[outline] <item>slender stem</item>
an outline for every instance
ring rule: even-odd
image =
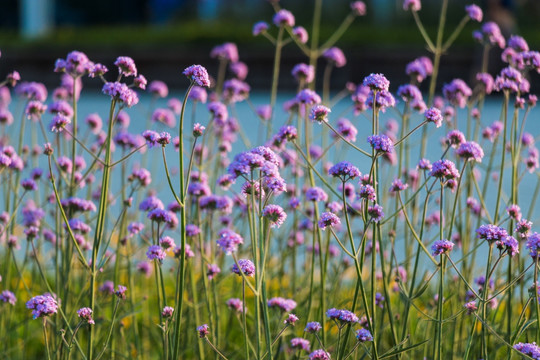
[[[43,332],[45,343],[45,345],[47,357],[48,360],[51,360],[49,345],[47,333],[46,326],[47,322],[46,317],[43,317]]]

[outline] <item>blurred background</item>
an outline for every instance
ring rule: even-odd
[[[211,75],[216,73],[217,62],[209,58],[209,51],[216,45],[230,41],[238,45],[241,60],[248,64],[250,71],[247,80],[254,89],[269,89],[274,48],[265,38],[252,36],[252,25],[258,21],[271,22],[274,11],[267,0],[2,0],[0,15],[0,76],[14,69],[19,71],[23,80],[43,82],[47,85],[58,85],[58,75],[52,72],[56,58],[63,57],[71,50],[85,51],[92,61],[105,63],[110,68],[115,58],[120,55],[131,56],[136,62],[140,72],[149,80],[162,79],[173,89],[186,86],[179,72],[187,65],[199,63],[209,68]],[[416,57],[428,54],[410,13],[402,10],[402,0],[366,0],[367,16],[357,18],[349,30],[336,45],[344,51],[348,61],[345,67],[334,71],[332,86],[342,89],[346,81],[360,82],[367,73],[384,72],[395,84],[407,81],[404,71],[405,65]],[[507,38],[512,33],[523,35],[533,50],[540,50],[540,0],[485,0],[476,2],[484,11],[484,21],[497,21]],[[468,81],[480,65],[481,47],[472,40],[471,32],[481,27],[479,23],[469,22],[448,54],[443,57],[440,84],[459,76]],[[322,41],[328,38],[350,11],[349,0],[326,0],[324,4],[321,34]],[[294,90],[295,85],[289,72],[295,64],[307,60],[293,44],[284,47],[280,88]],[[311,33],[312,0],[283,0],[279,4],[295,14],[297,25],[302,25]],[[429,34],[435,38],[441,0],[423,0],[419,14]],[[450,0],[446,34],[450,33],[464,15],[464,7],[472,1]],[[492,49],[491,54],[490,69],[492,73],[500,69],[500,50]],[[538,79],[531,79],[532,91],[538,90]]]

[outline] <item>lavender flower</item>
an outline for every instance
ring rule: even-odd
[[[531,343],[521,343],[521,342],[514,345],[513,348],[522,353],[533,358],[534,359],[540,359],[540,348],[535,342]]]
[[[527,241],[526,246],[529,251],[530,256],[534,259],[536,259],[540,254],[540,234],[536,232],[535,232],[529,236]]]
[[[212,280],[215,276],[221,272],[221,270],[218,265],[214,264],[207,264],[207,270],[206,274],[209,280]]]
[[[126,287],[122,285],[119,285],[118,284],[117,289],[114,293],[119,299],[125,300],[126,298],[127,287]]]
[[[404,183],[403,183],[401,179],[397,178],[392,183],[390,187],[390,192],[397,192],[402,191],[408,188],[408,184]]]
[[[432,107],[425,111],[424,116],[426,121],[431,122],[433,122],[436,126],[438,129],[442,124],[443,118],[440,110],[434,107]]]
[[[333,227],[341,223],[341,222],[338,216],[331,212],[323,212],[318,222],[319,228],[324,231],[327,227]]]
[[[77,309],[77,313],[78,317],[85,321],[89,324],[95,324],[95,323],[92,317],[92,313],[93,313],[92,309],[91,309],[87,307],[84,307],[78,310]]]
[[[158,245],[151,245],[148,249],[146,253],[148,259],[151,260],[158,260],[161,262],[165,259],[166,255],[166,253],[162,247]]]
[[[365,199],[371,201],[376,201],[376,194],[375,190],[373,186],[368,184],[364,185],[365,184],[360,184],[357,194],[360,199]]]
[[[328,196],[324,190],[322,188],[318,187],[313,187],[306,190],[306,199],[309,201],[317,202],[322,201],[324,202],[328,200]]]
[[[58,307],[58,302],[48,293],[44,293],[46,294],[36,296],[32,298],[26,303],[26,307],[32,310],[32,314],[34,319],[41,317],[49,316],[57,313]]]
[[[350,162],[344,161],[333,166],[329,169],[328,173],[334,177],[338,177],[344,182],[355,178],[362,175],[361,174],[357,167],[353,166]]]
[[[486,240],[490,243],[503,240],[508,236],[507,231],[503,228],[490,224],[480,226],[476,231],[478,239]]]
[[[243,244],[243,240],[242,236],[233,231],[229,229],[224,229],[219,232],[219,238],[217,241],[217,245],[223,250],[227,256],[237,251],[238,245]]]
[[[366,6],[364,2],[362,1],[354,1],[350,4],[351,8],[351,9],[356,16],[364,16],[366,13]]]
[[[136,76],[137,74],[137,69],[135,63],[132,58],[123,56],[119,57],[118,57],[114,64],[115,65],[117,66],[120,74],[126,76]]]
[[[281,206],[272,204],[270,204],[265,207],[262,214],[270,223],[271,227],[275,227],[279,228],[284,222],[287,217],[286,213]]]
[[[308,360],[330,360],[331,358],[330,354],[324,350],[322,349],[318,349],[309,354]]]
[[[472,314],[476,311],[477,311],[477,306],[475,301],[471,301],[464,304],[464,307],[466,310],[467,315],[471,315]]]
[[[305,351],[309,351],[310,349],[310,343],[308,340],[301,338],[294,338],[290,340],[291,346],[291,347],[295,349],[300,349]]]
[[[359,342],[362,342],[373,341],[373,337],[369,330],[363,328],[356,331],[356,337]]]
[[[390,83],[383,74],[377,74],[373,73],[363,79],[363,85],[368,87],[373,91],[381,91],[385,90],[388,91]]]
[[[376,223],[380,222],[384,217],[383,207],[377,204],[375,204],[368,207],[368,215],[372,218],[370,219]]]
[[[367,138],[368,143],[370,144],[375,151],[385,153],[389,153],[393,152],[394,148],[394,146],[392,140],[386,135],[382,134],[380,135],[372,135]]]
[[[274,15],[273,22],[276,26],[280,27],[281,26],[286,26],[293,27],[295,24],[295,20],[294,16],[290,11],[283,9],[281,9]]]
[[[419,0],[404,0],[403,3],[403,9],[406,11],[410,10],[416,12],[420,11],[421,7],[421,1]]]
[[[448,240],[436,240],[432,246],[431,248],[432,250],[432,255],[435,256],[451,251],[454,245],[454,243]]]
[[[204,324],[198,327],[197,326],[197,331],[200,338],[206,338],[209,333],[209,326],[206,324]]]
[[[442,160],[438,160],[433,163],[431,171],[429,172],[429,176],[433,176],[442,180],[444,179],[451,180],[459,178],[459,172],[452,161],[444,159]]]
[[[13,292],[12,292],[8,290],[3,290],[0,294],[0,301],[3,301],[4,303],[8,303],[14,306],[15,305],[17,300]]]
[[[292,74],[298,82],[300,82],[311,83],[314,79],[315,74],[314,67],[303,63],[299,63],[301,64],[298,64],[293,67]]]
[[[287,318],[284,320],[284,324],[288,324],[289,325],[294,326],[295,324],[299,319],[295,314],[289,314]]]
[[[228,308],[240,313],[243,311],[243,303],[240,299],[236,298],[232,298],[228,300],[227,300],[226,304]]]
[[[183,71],[183,75],[187,76],[190,80],[194,82],[198,85],[202,87],[209,87],[210,85],[210,81],[209,76],[207,71],[203,66],[199,65],[191,65]]]
[[[316,105],[310,109],[309,119],[314,122],[316,121],[320,124],[323,122],[328,122],[328,115],[331,111],[328,107],[321,105]]]
[[[257,36],[264,33],[268,30],[269,26],[268,23],[264,22],[265,21],[261,21],[254,24],[252,32],[253,36]]]
[[[303,44],[307,43],[309,37],[307,32],[305,28],[301,26],[297,26],[292,29],[292,34],[297,38],[299,42]]]
[[[164,318],[168,318],[172,317],[172,316],[174,312],[174,308],[169,306],[165,306],[162,311],[162,315]]]
[[[344,54],[343,54],[342,50],[336,47],[333,47],[328,49],[323,52],[322,57],[324,58],[338,68],[342,67],[346,65],[346,59]]]
[[[267,305],[270,307],[274,307],[278,308],[282,311],[285,312],[289,312],[295,309],[297,305],[297,304],[294,300],[290,299],[286,299],[281,297],[275,297],[273,298],[272,298],[267,301]]]
[[[306,325],[305,330],[303,331],[310,333],[314,333],[312,334],[319,332],[322,328],[321,324],[318,322],[308,322]]]
[[[483,17],[483,13],[480,7],[476,5],[472,4],[465,7],[465,9],[469,18],[474,21],[481,22]]]
[[[241,276],[240,269],[245,276],[254,276],[255,272],[255,267],[252,261],[251,261],[247,259],[239,259],[238,262],[239,268],[236,263],[234,264],[233,265],[231,271],[236,274],[240,276]]]

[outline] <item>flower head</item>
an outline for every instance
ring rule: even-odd
[[[198,327],[197,326],[197,331],[200,338],[206,338],[209,333],[209,326],[206,324],[204,324]]]
[[[435,256],[451,251],[454,245],[454,243],[448,240],[436,240],[432,246],[431,248],[432,250],[432,255]]]
[[[373,341],[373,337],[369,330],[364,328],[363,328],[356,331],[356,337],[359,342],[362,342]]]
[[[465,9],[469,18],[472,20],[479,22],[479,23],[482,22],[483,14],[482,10],[479,6],[472,4],[467,6],[466,5]]]
[[[372,147],[375,151],[385,153],[390,153],[393,151],[394,147],[392,140],[386,135],[382,134],[380,135],[373,135],[369,136],[367,140],[368,142]]]
[[[442,125],[443,117],[441,112],[438,108],[432,107],[425,111],[424,116],[426,120],[426,121],[431,122],[435,124],[437,128],[441,126]]]
[[[32,314],[34,319],[41,317],[49,316],[57,313],[58,308],[58,304],[56,300],[48,293],[36,296],[32,298],[25,304],[28,309],[32,309]]]
[[[239,259],[238,262],[239,268],[236,263],[232,265],[231,271],[236,274],[240,276],[241,276],[240,270],[246,276],[254,276],[255,272],[255,267],[252,261],[247,259]]]
[[[191,81],[195,82],[198,86],[205,87],[210,87],[210,81],[207,69],[200,65],[191,65],[183,71],[183,74],[188,77]]]
[[[281,26],[286,26],[293,27],[295,24],[295,20],[294,16],[290,11],[283,9],[281,9],[274,15],[273,22],[276,26],[280,27]]]
[[[328,122],[328,115],[331,111],[328,107],[321,105],[316,105],[311,108],[309,116],[309,119],[314,122],[317,121],[318,123],[327,122]]]
[[[89,324],[95,324],[95,323],[92,317],[92,313],[93,313],[92,309],[91,309],[87,307],[80,308],[77,312],[78,317],[85,321]]]
[[[270,226],[273,227],[277,227],[279,228],[284,222],[287,217],[286,213],[281,206],[272,204],[266,206],[263,210],[263,214],[262,215],[270,222]]]

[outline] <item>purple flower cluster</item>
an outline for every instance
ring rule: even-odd
[[[328,171],[329,175],[340,178],[344,182],[355,178],[361,176],[361,174],[358,168],[354,166],[349,162],[343,161],[336,164],[331,167]]]
[[[393,141],[386,135],[383,134],[379,135],[372,135],[367,138],[368,143],[370,144],[375,151],[385,153],[389,153],[393,152],[394,148]]]
[[[290,340],[291,346],[291,347],[295,349],[300,349],[305,351],[309,351],[310,349],[310,341],[302,338],[294,338]]]
[[[324,58],[338,68],[342,67],[346,65],[346,59],[344,54],[342,50],[336,47],[331,47],[323,52],[322,57]]]
[[[210,81],[207,69],[200,65],[191,65],[183,71],[183,75],[187,76],[191,81],[202,87],[210,87]]]
[[[318,187],[313,187],[308,189],[307,189],[305,194],[308,201],[318,202],[320,201],[325,202],[329,199],[327,194],[322,188]]]
[[[478,238],[485,240],[491,243],[497,241],[501,241],[505,239],[508,235],[507,231],[503,228],[492,224],[486,224],[488,225],[483,225],[479,227],[476,231]]]
[[[478,162],[481,162],[484,156],[484,152],[480,145],[473,141],[468,141],[460,144],[457,150],[456,149],[456,154],[460,157],[466,160],[470,160]]]
[[[433,256],[442,255],[440,254],[446,253],[452,250],[454,245],[454,243],[448,240],[436,240],[431,247]]]
[[[339,321],[343,324],[348,323],[357,323],[359,320],[358,316],[354,314],[354,313],[348,310],[344,309],[338,309],[332,308],[328,310],[327,310],[326,314],[330,319]]]
[[[466,105],[468,98],[472,95],[472,91],[463,80],[459,79],[453,79],[450,83],[443,86],[443,94],[447,101],[451,104],[458,107],[462,108]]]
[[[514,345],[513,344],[513,348],[522,353],[534,359],[540,359],[540,348],[535,342],[531,343],[521,343],[521,342]]]
[[[318,349],[309,354],[308,360],[330,360],[331,358],[330,354],[323,349]]]
[[[373,91],[381,91],[385,90],[388,91],[390,83],[386,77],[382,74],[379,74],[373,73],[369,75],[363,80],[363,85],[368,87]]]
[[[137,93],[128,87],[125,83],[115,82],[108,82],[104,84],[102,91],[105,94],[110,96],[118,101],[122,102],[126,107],[131,107],[137,104],[139,100]]]
[[[231,271],[236,274],[240,276],[241,276],[241,272],[240,271],[246,276],[254,276],[255,272],[255,266],[251,260],[247,259],[239,259],[238,262],[239,268],[236,263],[232,265]]]
[[[32,298],[26,303],[26,307],[32,310],[32,314],[34,319],[41,317],[49,316],[57,313],[58,307],[58,302],[48,293],[44,293],[46,294],[36,296]]]
[[[429,175],[437,178],[442,179],[453,180],[459,178],[460,175],[459,172],[452,161],[444,159],[442,160],[438,160],[433,163]]]
[[[328,115],[331,111],[329,108],[323,105],[316,105],[312,107],[310,111],[309,118],[311,121],[320,123],[324,122],[328,122]]]
[[[341,223],[341,222],[338,216],[331,212],[323,212],[320,217],[319,222],[318,220],[319,229],[324,230],[328,227],[333,227]]]
[[[529,251],[530,256],[534,259],[538,258],[540,254],[540,234],[536,232],[534,232],[529,236],[527,241],[526,246]]]
[[[442,125],[443,117],[441,111],[437,108],[433,107],[428,109],[427,109],[424,114],[425,119],[427,122],[431,122],[435,124],[438,129]]]
[[[219,232],[219,239],[217,240],[217,244],[227,256],[237,251],[238,245],[243,244],[243,240],[242,236],[233,231],[229,229],[224,229]]]
[[[87,307],[80,308],[82,309],[77,310],[77,313],[78,317],[85,321],[89,324],[95,324],[95,323],[92,317],[92,313],[93,313],[92,309],[91,309]]]
[[[356,337],[359,342],[364,342],[373,341],[373,337],[371,333],[368,329],[363,328],[356,331]]]
[[[280,297],[275,297],[268,300],[266,304],[270,307],[280,308],[279,309],[284,312],[289,312],[293,310],[297,307],[297,303],[293,300],[291,299],[287,299]]]
[[[165,259],[166,255],[166,253],[162,246],[158,245],[151,245],[148,249],[146,253],[147,258],[150,260],[157,260],[161,262]]]
[[[286,213],[280,205],[270,204],[264,207],[262,216],[270,222],[270,226],[279,228],[284,222],[287,217]]]

